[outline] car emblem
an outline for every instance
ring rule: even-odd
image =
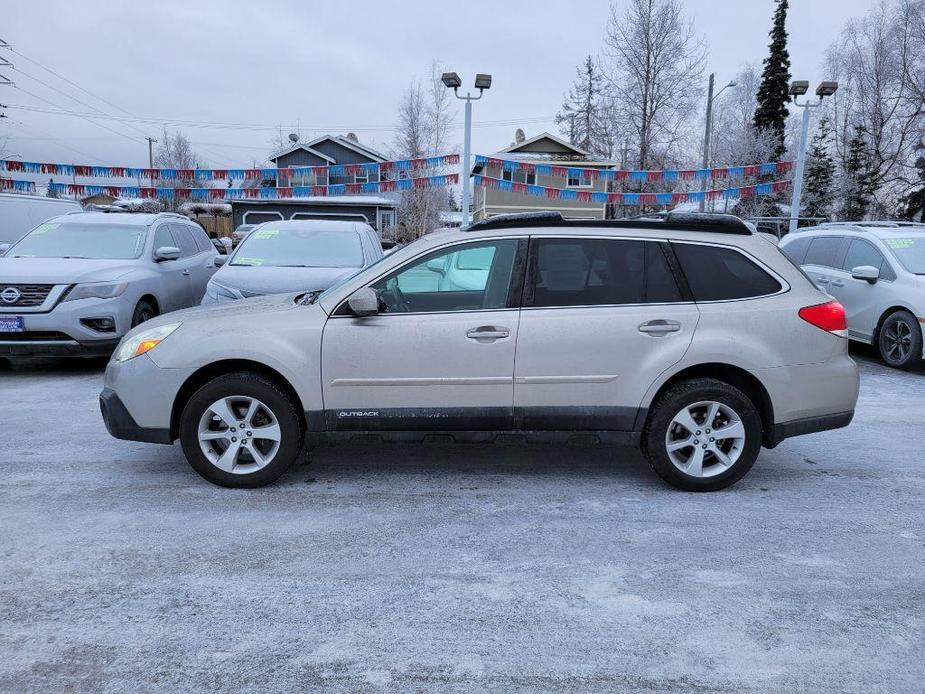
[[[20,290],[15,287],[7,287],[0,292],[0,299],[7,304],[13,304],[20,300],[22,295]]]

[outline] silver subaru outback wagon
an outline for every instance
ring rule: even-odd
[[[849,425],[858,395],[858,372],[848,353],[843,307],[815,287],[782,253],[733,216],[669,216],[659,221],[608,222],[567,220],[555,213],[486,219],[464,230],[446,230],[426,236],[324,291],[263,297],[158,317],[124,337],[107,369],[100,405],[110,434],[120,438],[169,444],[179,439],[188,462],[207,480],[228,487],[255,487],[273,482],[295,461],[303,445],[372,434],[384,440],[413,441],[438,432],[462,440],[487,440],[511,431],[529,440],[567,441],[573,437],[640,446],[657,474],[670,484],[686,490],[705,491],[726,488],[747,473],[763,447],[773,447],[788,437]]]

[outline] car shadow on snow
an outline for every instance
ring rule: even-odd
[[[100,374],[104,371],[108,361],[107,357],[83,358],[45,358],[39,357],[17,358],[12,359],[0,357],[0,373],[30,375],[38,374],[59,375],[67,376],[74,375],[87,375]]]

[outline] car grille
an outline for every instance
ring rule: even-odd
[[[0,282],[0,308],[7,307],[33,307],[42,305],[53,288],[53,284],[37,284],[5,285]],[[14,301],[8,301],[5,296],[15,295],[18,291],[18,298]],[[9,290],[15,290],[15,292],[7,291]]]
[[[28,331],[24,332],[0,332],[0,343],[7,342],[27,342],[48,341],[73,342],[74,338],[64,333],[56,331]]]

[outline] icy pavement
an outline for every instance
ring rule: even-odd
[[[621,449],[566,447],[404,446],[323,448],[270,489],[237,492],[210,486],[193,473],[177,448],[121,442],[107,436],[97,409],[101,366],[59,363],[0,372],[0,404],[3,424],[0,479],[0,691],[489,691],[922,691],[925,666],[925,372],[891,372],[862,352],[862,395],[854,425],[844,430],[795,439],[764,453],[748,476],[731,490],[699,496],[666,489],[635,452]]]

